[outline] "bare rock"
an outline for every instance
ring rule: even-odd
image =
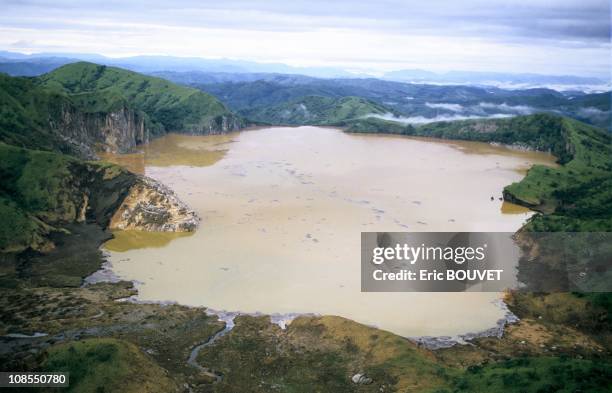
[[[353,383],[357,384],[366,385],[372,383],[373,381],[372,379],[361,373],[356,373],[358,374],[353,375],[351,379]]]
[[[131,187],[123,202],[112,217],[109,225],[109,229],[134,230],[168,232],[188,232],[193,231],[197,228],[199,220],[195,212],[179,199],[171,189],[150,178],[140,177]]]

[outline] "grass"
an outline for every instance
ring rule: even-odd
[[[71,189],[66,185],[70,180],[69,165],[75,160],[67,156],[47,152],[27,150],[0,143],[0,249],[22,249],[28,245],[37,242],[36,239],[46,232],[44,224],[33,217],[39,216],[53,222],[63,219],[68,219],[69,215],[76,215],[76,209],[67,193]]]
[[[528,357],[508,360],[481,366],[472,366],[454,380],[452,389],[442,389],[435,391],[439,393],[448,392],[493,393],[499,392],[518,393],[528,392],[541,393],[607,392],[612,383],[612,363],[605,361],[575,359],[559,357],[542,357],[532,358]]]
[[[513,293],[509,301],[514,312],[525,318],[531,318],[545,324],[569,326],[590,335],[609,334],[612,330],[612,297],[607,293],[553,293],[547,294]]]
[[[611,135],[574,120],[562,119],[563,134],[567,152],[562,166],[557,168],[533,167],[522,181],[509,186],[505,189],[505,193],[514,200],[525,203],[549,214],[536,216],[526,228],[535,232],[551,232],[566,231],[570,232],[593,231],[612,231],[612,140]]]
[[[39,228],[35,221],[31,220],[23,210],[11,200],[4,197],[0,197],[0,226],[0,250],[9,251],[19,251],[30,245],[40,243],[36,240],[39,235]]]
[[[94,338],[53,346],[47,352],[47,358],[43,365],[44,371],[69,373],[70,386],[65,390],[69,392],[82,393],[90,392],[94,393],[111,392],[164,392],[175,391],[177,388],[167,376],[165,371],[148,358],[135,346],[125,341],[108,338]]]
[[[30,78],[13,78],[0,73],[0,141],[17,146],[43,150],[57,151],[65,153],[73,153],[73,149],[57,135],[52,132],[48,118],[56,116],[62,107],[69,108],[73,105],[65,95],[49,91],[38,86]]]

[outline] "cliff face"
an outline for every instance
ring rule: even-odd
[[[67,66],[37,78],[15,78],[0,74],[0,141],[23,148],[59,152],[89,159],[95,158],[95,151],[125,153],[157,136],[172,132],[206,135],[223,133],[237,130],[245,126],[245,121],[230,111],[217,99],[201,91],[173,84],[165,80],[149,77],[124,70],[84,63]]]
[[[124,106],[111,112],[83,112],[68,104],[64,104],[57,110],[51,112],[48,120],[50,129],[60,138],[83,158],[92,159],[96,158],[96,152],[125,153],[132,151],[135,147],[148,143],[154,135],[160,135],[160,127],[152,123],[143,112]],[[221,115],[204,120],[200,123],[187,126],[183,129],[173,130],[173,132],[197,135],[212,135],[225,133],[238,130],[244,127],[244,122],[240,117],[230,114],[228,115]]]
[[[86,162],[60,154],[23,149],[0,143],[0,173],[7,177],[7,181],[0,183],[0,251],[20,252],[29,249],[45,252],[54,248],[52,237],[54,233],[65,232],[70,225],[77,223],[90,223],[102,228],[116,228],[149,231],[192,231],[197,227],[198,217],[166,187],[152,180],[132,173],[118,166],[105,163]]]
[[[109,229],[156,231],[187,232],[195,230],[198,225],[198,218],[194,212],[176,196],[172,190],[160,183],[152,179],[144,177],[139,177],[134,185],[132,185],[121,205],[116,211],[109,224]]]
[[[36,83],[39,88],[62,95],[76,108],[86,114],[83,120],[71,110],[62,110],[59,117],[63,127],[57,127],[59,132],[79,143],[82,141],[98,143],[92,149],[114,152],[125,152],[142,143],[146,143],[149,137],[171,132],[205,135],[222,133],[237,130],[245,126],[244,120],[234,114],[216,98],[199,90],[174,84],[169,81],[136,73],[118,68],[81,62],[63,66],[36,79]]]
[[[150,131],[143,113],[124,106],[112,112],[105,112],[89,113],[80,111],[69,105],[63,105],[56,118],[50,117],[49,122],[50,128],[68,143],[76,148],[84,157],[93,158],[96,151],[119,153],[126,153],[138,145],[148,143]]]
[[[64,102],[54,109],[49,110],[48,128],[81,157],[89,159],[96,159],[96,152],[125,153],[132,151],[135,147],[148,143],[154,135],[163,134],[163,126],[153,123],[144,112],[123,105],[111,112],[83,112],[68,102]],[[221,134],[241,129],[245,125],[243,119],[232,114],[227,114],[205,119],[198,124],[191,124],[182,129],[173,130],[173,132],[197,135],[208,135]]]
[[[245,123],[243,119],[232,114],[227,114],[225,115],[220,115],[199,124],[194,124],[188,125],[182,130],[175,130],[176,132],[197,135],[216,135],[239,130],[245,127]]]

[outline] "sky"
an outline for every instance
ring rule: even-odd
[[[387,71],[417,68],[440,72],[457,70],[579,75],[610,78],[612,46],[610,40],[610,0],[425,0],[417,1],[377,0],[275,0],[265,1],[249,0],[197,1],[193,0],[151,1],[84,0],[74,1],[0,0],[0,49],[25,53],[51,52],[72,53],[95,53],[113,57],[140,55],[164,55],[247,60],[262,62],[279,62],[294,66],[332,66],[351,71],[381,74]]]

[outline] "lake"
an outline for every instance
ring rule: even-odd
[[[530,166],[537,163],[553,165],[554,159],[550,154],[520,151],[473,142],[454,142],[396,136],[347,134],[337,129],[307,126],[263,128],[225,135],[203,136],[169,135],[153,141],[139,153],[118,156],[105,154],[104,158],[156,179],[171,187],[202,219],[200,227],[194,234],[119,232],[104,247],[109,253],[114,272],[121,278],[139,282],[139,299],[150,301],[171,301],[218,310],[273,314],[310,313],[339,315],[405,336],[450,335],[481,331],[495,325],[505,312],[496,303],[499,293],[360,293],[360,232],[365,231],[516,231],[531,214],[529,210],[500,200],[504,186],[520,180]]]

